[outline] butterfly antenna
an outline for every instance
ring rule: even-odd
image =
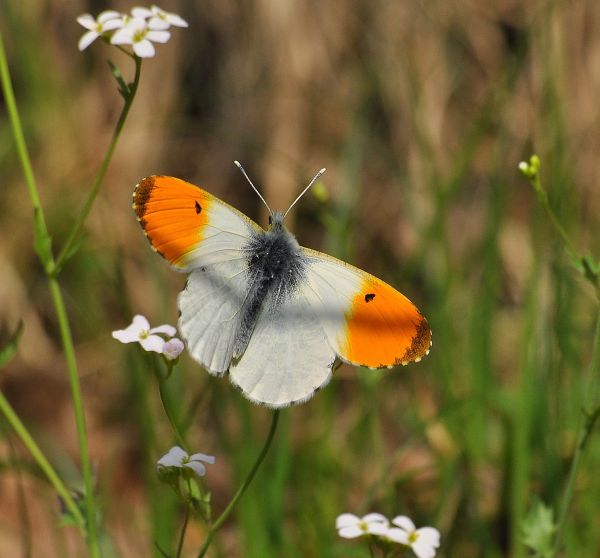
[[[235,160],[234,163],[237,166],[244,176],[253,189],[257,194],[267,208],[269,212],[270,215],[273,215],[273,213],[269,206],[264,198],[258,190],[254,185],[248,176],[246,172],[242,166],[239,162],[240,161]]]
[[[321,168],[313,178],[308,185],[293,202],[284,214],[283,219],[289,212],[300,199],[322,175],[326,172],[326,168]]]

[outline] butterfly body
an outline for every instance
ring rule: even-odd
[[[212,374],[219,375],[229,372],[231,381],[251,400],[272,407],[281,407],[306,400],[330,380],[336,359],[373,368],[387,368],[417,360],[430,351],[431,333],[425,319],[406,297],[379,279],[340,260],[301,246],[284,225],[282,213],[271,212],[269,229],[264,230],[243,214],[200,188],[173,177],[153,176],[140,181],[134,193],[134,210],[152,246],[177,270],[191,273],[178,301],[180,314],[179,327],[192,356]]]
[[[247,345],[263,306],[272,311],[282,304],[293,295],[301,281],[306,277],[306,259],[295,237],[285,228],[281,214],[275,214],[272,218],[272,223],[267,231],[249,229],[250,238],[242,250],[247,253],[247,270],[249,289],[240,313],[241,325],[234,346],[233,356],[238,359],[243,353]]]

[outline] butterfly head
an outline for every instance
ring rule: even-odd
[[[275,231],[280,230],[284,228],[283,221],[285,216],[283,212],[276,211],[272,211],[269,215],[268,220],[268,231]]]

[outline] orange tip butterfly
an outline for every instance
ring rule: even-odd
[[[266,231],[245,215],[199,187],[170,176],[150,176],[139,182],[133,194],[133,209],[153,248],[178,271],[190,273],[185,287],[178,297],[180,331],[193,358],[212,374],[219,376],[229,372],[231,381],[253,402],[276,408],[306,401],[331,380],[336,359],[352,364],[377,369],[417,362],[428,353],[431,345],[431,332],[426,320],[407,298],[385,282],[343,261],[300,245],[283,224],[284,217],[300,198],[325,170],[321,170],[285,213],[272,212],[237,161],[238,166],[269,210],[269,226]]]

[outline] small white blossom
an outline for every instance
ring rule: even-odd
[[[122,15],[118,12],[113,10],[104,11],[96,18],[89,14],[83,14],[77,18],[78,23],[88,30],[80,39],[78,45],[79,50],[82,51],[88,47],[94,40],[104,34],[117,29],[123,27],[124,23]]]
[[[389,520],[379,513],[369,513],[361,518],[353,514],[345,513],[337,517],[336,522],[336,526],[339,536],[343,538],[355,538],[366,535],[374,535],[381,536],[385,535],[389,527]]]
[[[136,315],[133,319],[133,321],[126,329],[113,331],[111,336],[123,343],[127,343],[138,342],[147,351],[162,353],[165,345],[165,340],[157,334],[160,333],[172,338],[176,332],[175,327],[166,324],[151,328],[147,319],[141,315]]]
[[[174,337],[164,343],[162,350],[162,354],[169,360],[173,360],[177,359],[184,349],[184,344],[178,337]]]
[[[166,468],[186,468],[193,471],[198,475],[203,477],[206,473],[206,469],[203,463],[214,464],[216,460],[214,456],[198,453],[190,455],[178,446],[174,446],[169,452],[159,459],[157,463],[157,471]]]
[[[151,8],[136,7],[131,10],[132,16],[148,20],[148,27],[152,30],[164,30],[169,29],[170,26],[183,27],[188,27],[188,23],[182,18],[178,14],[167,12],[163,10],[155,5],[152,5]]]
[[[136,17],[132,17],[125,26],[115,32],[111,39],[111,43],[117,45],[131,45],[135,54],[141,58],[153,57],[155,54],[155,49],[152,42],[165,43],[170,39],[170,32],[163,30],[153,30],[149,28],[147,22],[144,18]]]
[[[440,545],[440,535],[437,529],[430,527],[424,527],[417,529],[411,519],[406,516],[398,516],[392,519],[392,524],[396,526],[389,528],[385,534],[386,537],[394,542],[410,547],[418,558],[432,558],[436,555],[436,550]]]

